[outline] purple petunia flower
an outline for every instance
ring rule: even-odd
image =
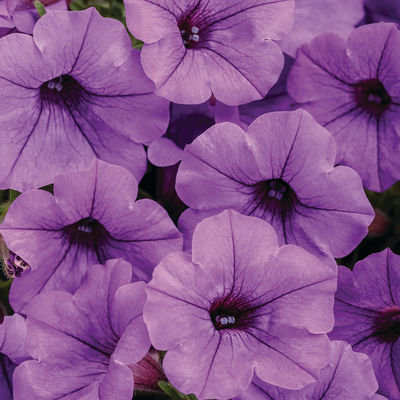
[[[309,43],[302,46],[288,79],[288,92],[297,101],[304,103],[304,108],[310,112],[318,122],[329,130],[335,138],[337,146],[336,162],[352,167],[359,173],[366,188],[376,191],[384,191],[400,178],[400,104],[400,33],[395,24],[382,23],[363,26],[357,29],[349,36],[348,41],[333,33],[322,34]]]
[[[146,168],[146,158],[142,143],[149,142],[159,137],[164,133],[168,123],[168,102],[154,95],[154,84],[145,76],[139,60],[140,52],[132,49],[131,42],[123,25],[118,21],[101,17],[93,7],[84,11],[74,12],[55,11],[42,17],[35,26],[33,36],[17,34],[4,37],[0,43],[0,187],[23,191],[52,183],[55,175],[88,168],[95,157],[122,166],[140,180]]]
[[[142,310],[146,298],[144,282],[131,283],[132,267],[121,259],[107,261],[106,265],[95,265],[90,268],[81,286],[74,295],[65,292],[55,291],[39,294],[23,311],[27,316],[27,325],[26,348],[35,360],[25,362],[16,368],[14,375],[14,400],[24,400],[29,398],[53,400],[57,398],[82,399],[82,398],[132,400],[134,382],[130,365],[134,364],[144,357],[150,347],[147,329],[143,321]]]
[[[347,167],[334,167],[335,145],[333,137],[304,110],[297,110],[293,112],[272,112],[257,118],[250,126],[246,133],[233,123],[217,124],[209,129],[184,150],[184,156],[177,175],[176,188],[178,195],[191,209],[184,212],[180,219],[180,226],[188,238],[185,247],[196,224],[203,219],[229,208],[244,214],[259,217],[270,223],[276,230],[280,245],[291,243],[304,248],[335,268],[336,264],[332,257],[343,257],[353,250],[368,232],[367,226],[373,221],[374,212],[364,193],[360,179],[355,171]]]
[[[58,290],[65,290],[72,293],[78,288],[86,272],[88,266],[99,263],[104,264],[107,259],[122,257],[135,267],[134,276],[136,280],[150,280],[153,269],[166,254],[182,250],[182,237],[164,209],[154,201],[146,199],[135,202],[138,188],[135,178],[121,167],[107,164],[95,159],[88,170],[60,175],[55,178],[54,196],[42,190],[29,191],[19,196],[12,204],[0,228],[1,233],[8,247],[32,267],[13,282],[10,297],[14,310],[19,310],[41,291]]]
[[[366,353],[371,359],[379,385],[379,393],[385,396],[399,398],[400,394],[400,297],[400,256],[394,254],[387,249],[379,253],[373,254],[356,264],[352,272],[346,268],[339,265],[338,288],[335,298],[334,312],[335,316],[335,327],[329,335],[331,339],[345,340],[352,345],[355,351]]]
[[[142,50],[141,59],[145,73],[156,83],[156,93],[176,103],[199,104],[209,99],[212,93],[219,100],[228,105],[237,105],[263,98],[276,81],[283,66],[283,55],[274,40],[282,38],[292,27],[294,15],[294,2],[290,0],[157,0],[153,1],[139,0],[125,0],[127,24],[133,35],[145,43]]]
[[[318,382],[312,383],[303,389],[296,391],[281,388],[268,384],[256,377],[247,389],[240,395],[233,400],[323,400],[346,400],[350,399],[355,400],[379,399],[384,400],[384,398],[378,395],[372,397],[379,387],[375,377],[370,359],[364,354],[353,352],[350,345],[342,341],[333,341],[332,344],[331,358],[329,364],[321,370],[320,376]]]
[[[12,316],[5,316],[3,323],[0,326],[0,390],[1,400],[13,400],[13,387],[12,376],[14,371],[18,364],[31,359],[31,357],[27,351],[25,346],[26,334],[26,327],[25,320],[20,314],[15,314]]]
[[[144,316],[152,343],[158,350],[167,350],[163,365],[166,376],[177,389],[184,393],[193,393],[200,399],[212,398],[227,399],[239,394],[250,384],[254,373],[263,381],[293,389],[299,389],[316,380],[320,371],[329,361],[330,344],[325,334],[333,325],[333,296],[336,286],[336,274],[308,252],[296,246],[289,245],[279,248],[276,233],[270,225],[260,219],[240,215],[230,209],[217,216],[207,219],[197,226],[193,239],[193,259],[188,253],[173,253],[164,258],[154,271],[153,278],[147,285],[148,300],[144,308]]]

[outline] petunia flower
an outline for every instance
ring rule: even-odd
[[[332,349],[329,364],[321,370],[319,380],[298,391],[280,388],[266,383],[256,377],[245,391],[233,400],[334,400],[346,400],[350,399],[355,400],[384,400],[383,396],[374,395],[378,388],[378,384],[374,373],[370,359],[365,354],[353,352],[350,345],[342,341],[334,341],[331,343]]]
[[[35,25],[33,37],[20,34],[8,35],[0,41],[0,188],[11,188],[21,191],[40,187],[53,182],[55,175],[88,168],[94,158],[122,166],[140,180],[146,168],[146,159],[144,149],[140,143],[150,142],[164,133],[168,123],[168,102],[154,95],[154,84],[145,76],[139,60],[140,52],[132,49],[129,37],[123,25],[118,21],[101,17],[93,7],[84,11],[74,12],[57,11],[44,15]]]
[[[317,122],[328,129],[335,138],[337,149],[336,163],[352,167],[359,173],[366,188],[381,192],[393,185],[400,177],[400,106],[400,33],[395,24],[383,23],[363,26],[355,30],[347,40],[333,33],[327,33],[317,37],[309,43],[302,46],[288,79],[288,92],[297,102],[306,103],[302,106],[313,115]]]
[[[14,400],[24,400],[29,398],[50,400],[62,398],[79,399],[86,398],[131,400],[133,395],[134,381],[130,366],[141,360],[150,348],[150,342],[146,326],[143,321],[142,312],[146,298],[144,282],[131,283],[132,266],[120,259],[107,261],[105,265],[97,265],[90,267],[81,287],[74,294],[58,291],[53,291],[39,294],[23,311],[27,316],[27,325],[26,348],[35,360],[25,362],[16,368],[14,375]]]
[[[347,167],[334,167],[335,145],[333,137],[304,110],[297,110],[292,112],[273,112],[260,116],[250,126],[247,133],[234,124],[217,124],[206,131],[184,150],[184,156],[179,168],[176,181],[176,189],[179,196],[191,209],[183,212],[179,223],[186,237],[186,249],[192,232],[197,223],[203,219],[229,208],[244,214],[259,217],[270,223],[277,232],[280,245],[291,243],[304,248],[335,268],[336,264],[332,257],[340,258],[350,253],[367,234],[369,223],[373,220],[374,212],[364,193],[360,179],[355,171]]]
[[[166,256],[154,270],[153,278],[146,287],[148,298],[144,308],[144,316],[152,344],[159,350],[167,350],[163,363],[164,371],[171,384],[183,393],[193,393],[200,399],[228,399],[241,393],[251,382],[254,372],[261,380],[287,388],[299,389],[316,380],[320,370],[329,362],[330,344],[325,333],[331,330],[333,323],[333,294],[336,288],[336,274],[308,252],[296,246],[289,245],[279,248],[276,233],[270,225],[260,219],[241,215],[230,209],[219,215],[208,219],[198,225],[193,238],[193,257],[186,253],[173,253]]]
[[[396,399],[400,397],[400,298],[400,256],[393,254],[389,248],[381,252],[371,255],[356,264],[352,272],[346,268],[339,265],[338,289],[335,295],[335,327],[329,335],[331,339],[345,340],[353,346],[354,351],[366,353],[370,358],[379,384],[379,394]]]
[[[25,320],[20,314],[15,314],[12,316],[5,316],[3,322],[0,326],[0,392],[2,400],[13,400],[13,383],[12,379],[13,373],[18,364],[31,359],[31,357],[27,351],[25,346],[26,336],[26,325]]]
[[[41,291],[58,290],[65,290],[72,293],[78,288],[89,265],[104,263],[109,259],[122,257],[135,267],[134,276],[136,280],[150,280],[153,269],[167,253],[182,250],[182,236],[162,207],[152,200],[145,199],[135,202],[138,186],[135,178],[121,167],[94,160],[89,170],[60,175],[55,178],[54,196],[42,190],[29,191],[19,196],[12,204],[0,229],[7,246],[32,267],[13,282],[10,297],[11,302],[15,311],[19,310]]]
[[[156,93],[176,103],[191,104],[200,104],[209,99],[212,94],[219,100],[228,105],[237,105],[263,98],[276,81],[283,66],[283,55],[274,40],[282,38],[292,27],[294,14],[294,2],[290,0],[161,0],[150,1],[142,0],[125,0],[127,25],[133,35],[144,42],[141,59],[145,73],[156,83]]]

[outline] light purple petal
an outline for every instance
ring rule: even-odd
[[[15,314],[12,316],[5,316],[3,322],[0,326],[0,352],[8,356],[15,363],[19,364],[31,358],[25,347],[26,331],[25,319],[20,314]]]
[[[317,2],[306,0],[297,0],[295,6],[295,21],[293,29],[285,37],[278,41],[279,45],[284,52],[295,58],[298,49],[303,43],[307,43],[319,34],[327,32],[334,32],[346,38],[354,29],[356,24],[361,21],[365,13],[362,0],[355,0],[351,1],[343,0],[321,0]]]

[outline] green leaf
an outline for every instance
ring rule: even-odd
[[[10,203],[12,203],[21,193],[15,190],[11,189],[10,190]]]
[[[34,4],[39,14],[39,17],[41,17],[46,14],[46,11],[43,4],[39,1],[35,0],[37,1],[34,1]]]
[[[160,381],[159,380],[158,384],[161,389],[167,394],[175,400],[197,400],[196,396],[193,394],[186,395],[181,393],[168,382]]]

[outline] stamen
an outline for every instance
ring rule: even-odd
[[[91,233],[92,232],[92,228],[88,226],[83,225],[79,225],[77,229],[80,231],[88,233]]]
[[[376,104],[380,104],[382,101],[382,99],[380,97],[373,94],[369,94],[367,99],[369,100],[367,101],[378,103]]]
[[[49,81],[47,86],[48,86],[49,89],[56,89],[58,92],[62,90],[63,88],[62,84],[61,86],[62,78],[61,76],[57,78],[60,80],[57,83],[53,80]]]
[[[199,36],[195,34],[191,36],[191,39],[196,42],[199,41]]]
[[[197,34],[199,32],[199,28],[198,28],[194,26],[194,27],[191,28],[192,33]]]
[[[222,325],[232,324],[235,323],[235,317],[231,316],[224,316],[218,315],[215,320]]]
[[[270,197],[275,197],[275,196],[277,192],[276,191],[271,189],[268,194]]]

